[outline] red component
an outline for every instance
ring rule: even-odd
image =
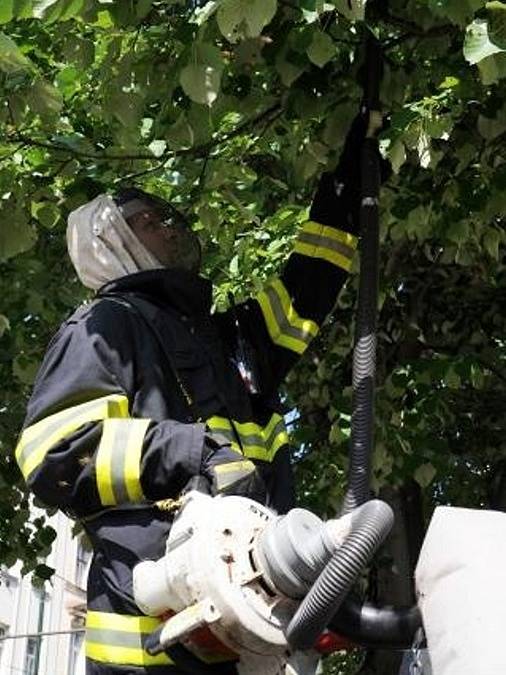
[[[211,631],[207,626],[204,626],[192,632],[188,639],[188,643],[191,645],[195,645],[199,652],[213,658],[213,660],[216,658],[237,659],[238,655],[221,642]]]
[[[320,635],[315,644],[314,647],[319,653],[327,655],[337,651],[353,649],[356,645],[347,638],[331,631],[326,631]]]
[[[238,658],[238,655],[221,642],[211,631],[206,625],[195,630],[185,639],[182,642],[191,648],[193,646],[199,655],[205,658],[209,658],[212,662],[223,660],[234,660]],[[162,621],[166,621],[176,613],[172,610],[168,610],[159,617]]]

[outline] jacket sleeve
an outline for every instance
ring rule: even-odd
[[[334,307],[339,293],[347,277],[358,242],[360,198],[360,153],[367,129],[367,119],[360,113],[353,122],[345,140],[339,162],[334,172],[322,174],[309,213],[309,219],[301,228],[285,267],[280,276],[270,281],[258,296],[236,307],[233,312],[228,311],[229,336],[234,322],[238,324],[247,342],[252,346],[258,366],[260,385],[267,396],[273,395],[282,380],[318,333],[325,319]]]
[[[246,341],[252,347],[259,373],[260,386],[267,396],[273,394],[290,369],[317,335],[325,319],[333,308],[350,269],[357,244],[355,222],[348,213],[339,211],[340,203],[336,197],[335,209],[328,198],[328,193],[334,190],[334,175],[324,173],[311,209],[309,219],[302,227],[295,241],[292,251],[280,276],[271,280],[256,297],[238,305],[233,312],[229,311],[224,317],[229,322],[228,334],[232,333],[234,320]]]
[[[135,334],[141,328],[121,310],[105,302],[110,307],[94,313],[90,311],[87,317],[65,323],[50,345],[35,383],[24,426],[15,453],[21,471],[29,487],[44,502],[83,516],[108,506],[156,500],[176,496],[191,477],[199,473],[204,439],[204,424],[184,423],[168,419],[159,421],[132,416],[136,392],[135,380],[140,376],[136,371],[135,345],[143,344]]]

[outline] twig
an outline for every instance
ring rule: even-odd
[[[205,180],[206,172],[209,158],[209,154],[204,158],[202,167],[199,175],[198,182],[198,190],[199,192],[203,190],[205,184]]]
[[[0,157],[0,163],[6,160],[11,158],[20,150],[27,145],[25,144],[27,143],[22,142],[11,152],[4,155]]]
[[[233,139],[250,128],[255,126],[274,113],[281,110],[281,105],[276,103],[255,117],[245,120],[234,129],[212,140],[195,147],[178,150],[168,150],[160,157],[156,157],[151,154],[144,153],[134,154],[97,153],[78,150],[54,143],[32,139],[19,134],[4,139],[8,143],[21,143],[26,146],[39,147],[55,152],[66,153],[77,158],[92,159],[96,161],[133,161],[138,160],[153,161],[166,160],[170,158],[179,156],[204,157],[214,148]]]
[[[167,159],[165,159],[155,166],[150,168],[123,176],[116,179],[112,182],[115,184],[126,182],[146,175],[150,175],[162,170],[167,165]]]

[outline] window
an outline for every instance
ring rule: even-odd
[[[75,633],[71,634],[71,635],[68,664],[68,670],[67,675],[76,675],[77,671],[77,667],[78,661],[82,646],[84,638],[84,630],[83,632]]]
[[[25,675],[38,675],[38,670],[40,647],[40,639],[36,637],[31,637],[27,639],[27,644],[25,656],[24,671]]]
[[[37,635],[27,638],[24,667],[24,675],[38,675],[39,671],[40,654],[42,643],[42,638],[39,634],[43,631],[44,621],[45,605],[48,597],[46,593],[40,589],[32,588],[30,604],[30,610],[37,619]]]
[[[76,585],[82,588],[85,587],[88,569],[88,565],[91,557],[91,552],[87,543],[81,536],[77,542],[76,564],[75,573],[75,581]]]

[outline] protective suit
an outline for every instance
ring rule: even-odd
[[[145,637],[160,624],[160,619],[143,616],[132,598],[132,569],[139,560],[161,558],[173,515],[164,509],[163,500],[177,497],[191,478],[201,474],[208,433],[216,433],[235,450],[254,463],[266,486],[266,503],[282,514],[295,504],[288,435],[278,394],[279,385],[318,333],[346,279],[357,243],[350,204],[356,178],[354,152],[337,175],[323,175],[308,221],[302,226],[281,276],[270,280],[261,293],[222,314],[211,314],[211,283],[191,272],[165,268],[134,238],[113,200],[104,194],[72,215],[69,221],[69,252],[83,283],[99,290],[95,300],[72,314],[52,339],[37,378],[15,455],[28,485],[41,500],[81,519],[95,550],[89,576],[86,650],[88,675],[174,675],[185,671],[173,659],[178,650],[151,657],[143,648]],[[234,664],[203,665],[204,672],[234,673]]]

